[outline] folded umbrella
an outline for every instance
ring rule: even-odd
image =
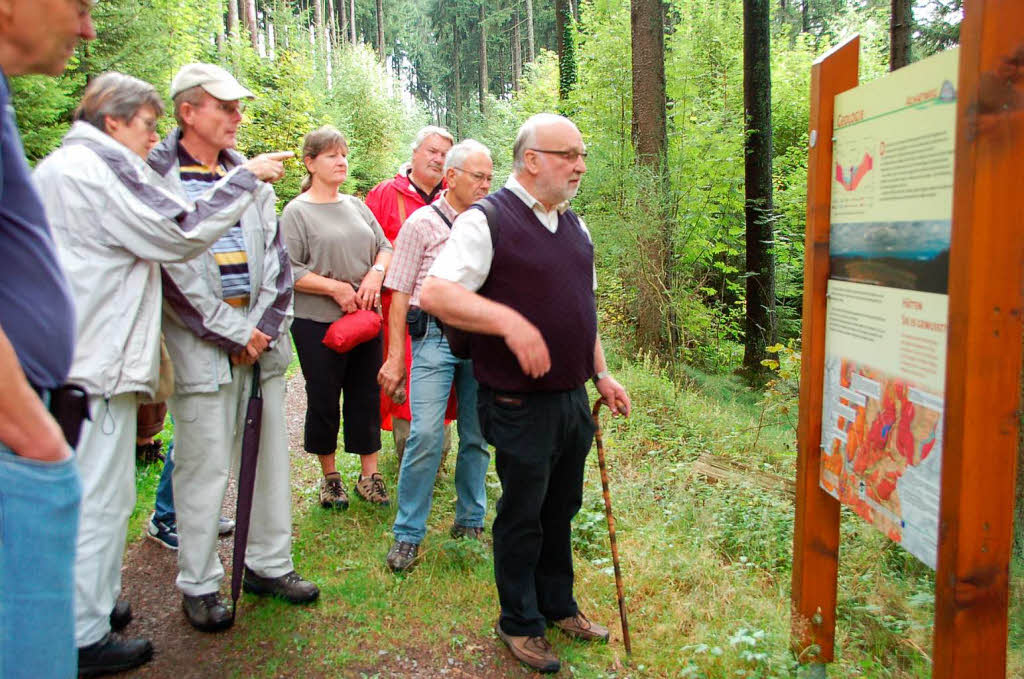
[[[252,365],[252,382],[245,420],[237,485],[236,527],[234,538],[231,584],[232,613],[234,616],[241,587],[254,490],[256,468],[258,457],[261,431],[263,402],[261,390],[261,373],[259,361]]]

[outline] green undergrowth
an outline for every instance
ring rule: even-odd
[[[793,424],[736,377],[686,372],[673,384],[651,360],[622,358],[609,339],[611,368],[629,390],[635,409],[630,419],[601,416],[633,648],[630,658],[623,647],[596,451],[588,463],[583,507],[574,524],[576,595],[583,612],[613,629],[611,645],[589,645],[569,641],[553,630],[547,634],[563,661],[562,676],[619,677],[769,678],[798,676],[796,657],[789,649],[793,502],[784,490],[767,490],[748,483],[711,482],[692,471],[701,454],[723,456],[766,474],[791,478],[796,474]],[[488,478],[488,530],[483,544],[448,539],[454,513],[453,456],[438,479],[434,505],[417,568],[397,577],[384,567],[395,509],[371,507],[353,496],[348,511],[326,511],[317,506],[315,459],[293,450],[294,551],[297,571],[321,585],[321,602],[305,609],[245,596],[230,646],[237,652],[260,659],[259,676],[441,676],[447,667],[459,667],[448,676],[529,676],[505,651],[492,632],[498,610],[493,581],[489,527],[500,488],[492,465]],[[831,677],[901,678],[930,676],[934,573],[853,515],[843,511],[836,657]],[[1024,677],[1024,566],[1016,562],[1012,580],[1009,677]],[[160,464],[140,472],[139,508],[132,520],[140,525],[152,506],[152,489]],[[395,500],[397,463],[387,434],[380,466]],[[357,458],[339,454],[339,467],[350,489],[358,472]]]

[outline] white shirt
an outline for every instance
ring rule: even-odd
[[[488,278],[494,251],[486,216],[480,209],[467,209],[458,216],[453,225],[450,237],[431,267],[428,275],[455,282],[475,293]],[[518,182],[514,175],[510,175],[504,186],[530,207],[543,226],[552,233],[557,233],[559,216],[570,207],[567,201],[549,211]],[[583,220],[579,219],[580,226],[588,238],[592,240]],[[596,269],[593,283],[596,290]]]

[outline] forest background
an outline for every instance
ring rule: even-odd
[[[411,137],[424,123],[446,124],[458,138],[474,137],[493,149],[496,188],[511,170],[511,145],[519,124],[534,112],[561,111],[578,123],[588,147],[588,171],[575,204],[597,241],[600,314],[618,366],[635,380],[630,389],[656,403],[617,431],[640,453],[622,463],[626,474],[642,469],[659,479],[657,499],[671,493],[706,510],[690,529],[728,565],[769,574],[765,595],[781,601],[779,622],[762,622],[772,611],[748,612],[749,623],[720,628],[721,643],[683,644],[667,628],[665,675],[712,676],[743,670],[746,676],[770,676],[792,665],[785,649],[785,604],[792,533],[792,505],[771,484],[793,475],[806,198],[809,76],[812,60],[852,33],[861,35],[861,82],[885,75],[895,60],[913,61],[957,44],[962,0],[554,0],[244,0],[102,0],[93,11],[99,39],[81,47],[61,78],[23,77],[13,81],[14,100],[27,154],[38,161],[58,145],[87,81],[110,69],[151,81],[165,97],[175,70],[192,61],[220,62],[258,95],[247,106],[238,146],[245,154],[300,149],[303,134],[325,123],[337,126],[350,140],[350,174],[343,190],[362,195],[408,160]],[[927,670],[933,574],[910,556],[844,514],[844,571],[841,575],[840,646],[848,676],[920,676]],[[751,201],[745,147],[760,131],[750,123],[755,102],[770,104],[760,159],[768,174],[767,193]],[[653,12],[663,74],[636,72],[637,12]],[[713,485],[694,482],[691,471],[707,455],[721,455],[757,477]],[[661,148],[645,157],[653,130],[642,121],[633,94],[663,88]],[[1015,560],[1011,668],[1024,668],[1020,550]],[[766,272],[750,268],[750,243],[763,247],[770,276],[769,301],[747,304],[752,282]],[[590,506],[577,521],[583,552],[599,533],[600,513]],[[277,189],[281,206],[295,196],[304,171],[297,160]],[[760,64],[744,52],[752,28],[763,28]],[[761,68],[761,91],[744,93],[744,68]],[[752,306],[767,312],[752,353]],[[673,522],[659,524],[655,540],[672,547]],[[760,6],[762,26],[751,26],[750,6]],[[664,611],[669,629],[686,616]],[[596,571],[607,570],[607,559],[593,558]],[[175,125],[166,115],[161,133]]]

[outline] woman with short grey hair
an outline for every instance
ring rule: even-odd
[[[281,163],[263,155],[228,175],[199,205],[188,204],[160,186],[160,179],[144,160],[157,141],[157,122],[165,109],[153,86],[123,73],[105,73],[90,82],[61,146],[38,164],[34,174],[75,303],[77,344],[68,380],[86,390],[92,419],[84,422],[76,454],[83,489],[75,567],[75,633],[79,654],[79,673],[91,675],[124,670],[149,661],[153,648],[147,639],[121,639],[111,636],[112,626],[122,627],[132,616],[125,602],[117,602],[121,587],[120,572],[128,521],[135,502],[134,454],[137,404],[153,398],[158,383],[160,322],[162,301],[160,263],[182,261],[199,255],[235,223],[249,204],[259,181],[273,181],[284,172]]]

